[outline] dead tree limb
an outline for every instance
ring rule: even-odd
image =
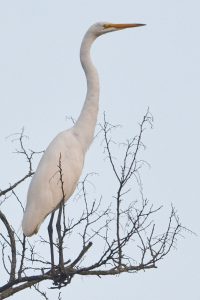
[[[33,287],[43,298],[48,299],[46,291],[41,291],[39,284],[43,281],[48,281],[51,289],[60,289],[68,285],[75,276],[109,276],[124,273],[132,273],[157,268],[158,263],[176,246],[176,242],[183,229],[174,206],[172,206],[165,232],[159,232],[159,226],[154,220],[155,216],[161,211],[161,207],[155,208],[144,195],[140,172],[145,162],[141,157],[145,148],[143,141],[145,129],[152,126],[153,119],[148,109],[139,126],[139,132],[135,137],[122,143],[113,140],[113,131],[119,127],[114,126],[107,121],[105,116],[98,135],[103,134],[103,142],[104,152],[111,170],[116,183],[112,199],[104,201],[105,196],[98,199],[91,196],[89,185],[91,175],[87,175],[80,183],[77,192],[77,200],[64,203],[65,198],[61,154],[58,163],[58,171],[62,196],[59,208],[53,214],[57,215],[57,221],[55,225],[52,216],[48,228],[49,237],[37,235],[34,242],[16,233],[4,212],[0,211],[0,220],[4,225],[5,230],[0,233],[0,250],[2,254],[2,268],[5,274],[2,278],[7,278],[0,285],[0,299],[4,299],[16,293],[29,287]],[[20,203],[20,208],[23,212],[23,205],[16,191],[20,184],[28,178],[33,175],[33,160],[35,152],[27,150],[24,145],[24,130],[18,137],[20,147],[16,152],[23,155],[28,163],[28,172],[24,177],[0,192],[0,197],[5,197],[3,201],[5,206],[8,194],[16,203]],[[133,186],[138,188],[139,198],[135,199],[132,190]],[[48,254],[44,258],[40,252],[45,248]],[[114,158],[114,147],[117,147],[118,156]],[[69,204],[73,209],[73,215],[69,213]],[[83,210],[77,211],[77,203]],[[56,226],[58,231],[52,230]],[[62,299],[59,292],[58,299]],[[76,247],[73,246],[76,240]]]

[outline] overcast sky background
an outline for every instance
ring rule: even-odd
[[[196,0],[163,0],[123,0],[80,1],[23,0],[0,0],[0,109],[1,113],[0,126],[0,168],[1,189],[25,174],[25,167],[19,157],[13,154],[15,146],[5,137],[20,130],[24,126],[31,148],[35,150],[45,149],[54,136],[69,125],[66,120],[66,116],[77,118],[84,100],[86,87],[85,80],[79,61],[79,47],[83,34],[92,23],[99,21],[122,22],[136,22],[147,23],[145,27],[108,34],[98,39],[93,48],[93,58],[100,74],[101,90],[99,121],[102,120],[102,114],[105,110],[110,121],[115,124],[122,124],[123,128],[120,132],[120,138],[125,139],[136,134],[137,125],[149,106],[155,120],[154,129],[145,133],[145,142],[148,146],[143,156],[151,165],[151,169],[146,169],[143,175],[144,192],[153,203],[164,205],[164,217],[167,218],[171,202],[176,206],[183,224],[199,234],[200,230],[199,213],[200,206],[199,175],[200,162],[199,157],[200,150],[199,133],[200,90],[199,86],[200,72],[200,28],[199,19],[200,3]],[[96,278],[78,278],[73,280],[71,285],[61,292],[63,299],[128,299],[147,300],[187,299],[200,300],[199,288],[200,246],[199,238],[185,233],[185,238],[179,241],[177,249],[158,265],[158,269],[131,275],[125,275],[100,279]],[[96,142],[88,152],[84,172],[101,171],[102,164],[97,155],[102,151]],[[12,297],[14,300],[30,294],[29,299],[40,299],[39,295],[28,290]],[[9,218],[17,219],[13,207]],[[21,196],[25,203],[27,184]],[[50,299],[55,299],[53,295],[49,293]],[[18,217],[18,226],[22,220]]]

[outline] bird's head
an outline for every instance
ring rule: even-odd
[[[128,28],[133,28],[141,26],[143,26],[146,24],[134,23],[113,23],[103,22],[99,22],[97,23],[96,23],[89,28],[89,31],[97,37],[106,33],[122,30]]]

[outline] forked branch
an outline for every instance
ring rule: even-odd
[[[113,191],[113,196],[109,202],[108,197],[93,198],[90,192],[90,185],[91,175],[87,175],[80,183],[75,200],[71,199],[68,203],[64,203],[65,197],[61,154],[58,163],[58,170],[62,195],[59,209],[52,214],[48,228],[49,236],[37,236],[34,242],[19,235],[15,232],[4,213],[0,210],[0,221],[4,224],[5,230],[0,235],[0,246],[3,259],[3,266],[7,278],[0,288],[0,299],[4,299],[16,293],[29,287],[33,287],[43,298],[48,299],[47,293],[40,290],[39,283],[48,279],[51,288],[60,289],[69,284],[75,276],[100,276],[117,275],[121,273],[133,273],[157,267],[159,261],[163,259],[176,245],[177,239],[181,234],[183,228],[176,211],[172,205],[168,223],[164,232],[158,232],[159,225],[154,222],[154,217],[160,212],[161,207],[155,208],[144,195],[140,172],[145,162],[141,157],[145,148],[143,141],[145,129],[152,126],[153,119],[148,109],[139,126],[139,132],[137,136],[123,143],[118,142],[113,139],[113,130],[117,130],[120,126],[114,126],[107,121],[104,114],[104,122],[101,126],[101,133],[103,133],[103,146],[106,157],[117,183]],[[23,211],[23,206],[16,192],[17,187],[27,178],[34,173],[32,165],[35,152],[27,151],[23,143],[24,132],[19,136],[20,148],[17,152],[24,155],[29,166],[28,173],[22,178],[8,188],[0,192],[0,196],[4,198],[5,205],[8,193],[13,192],[10,194]],[[138,188],[139,199],[135,199],[132,190]],[[48,254],[44,257],[40,254],[44,248]],[[53,222],[53,214],[57,214],[57,223]],[[118,154],[116,160],[113,156],[116,150]],[[77,210],[77,205],[82,208]],[[58,300],[61,297],[59,291]],[[69,211],[73,211],[73,215]],[[53,230],[56,226],[57,230]]]

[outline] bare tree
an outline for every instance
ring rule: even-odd
[[[62,174],[61,156],[58,163],[58,168],[63,196],[59,209],[50,216],[48,228],[48,235],[38,235],[34,242],[16,231],[9,219],[9,215],[3,212],[8,200],[18,203],[23,212],[24,208],[16,190],[25,180],[33,175],[33,159],[38,152],[27,150],[24,145],[24,130],[17,139],[20,145],[18,153],[24,155],[28,164],[28,170],[27,174],[4,190],[0,190],[1,203],[0,219],[3,226],[0,235],[0,249],[2,256],[2,264],[7,277],[1,275],[1,279],[5,278],[0,287],[0,299],[4,299],[16,293],[29,287],[33,287],[43,298],[48,299],[46,292],[41,291],[39,284],[43,281],[48,281],[52,289],[60,289],[69,284],[76,275],[87,276],[100,276],[117,275],[123,273],[133,273],[157,267],[158,262],[166,256],[175,245],[178,237],[183,229],[173,205],[164,232],[159,232],[154,220],[161,207],[155,208],[144,195],[140,174],[142,167],[147,163],[140,158],[142,151],[145,147],[142,140],[145,129],[152,126],[152,116],[148,110],[139,126],[139,133],[134,138],[123,143],[118,143],[113,140],[113,131],[119,127],[109,124],[104,115],[104,121],[100,128],[99,136],[103,136],[102,145],[105,157],[108,162],[113,175],[109,183],[116,190],[110,202],[102,196],[97,199],[91,199],[89,188],[93,173],[88,175],[79,183],[75,197],[79,200],[64,202],[64,194]],[[133,191],[137,187],[140,195],[135,200]],[[114,156],[115,151],[121,152],[121,155]],[[74,214],[70,214],[70,205]],[[42,251],[45,247],[46,251],[44,256]],[[58,299],[62,298],[58,290]],[[58,217],[54,222],[54,214]],[[77,209],[77,203],[81,208]],[[73,247],[73,251],[69,250]]]

